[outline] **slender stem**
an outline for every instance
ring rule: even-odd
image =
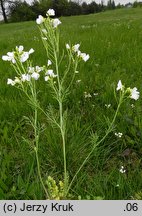
[[[113,126],[117,116],[119,110],[123,100],[123,95],[124,97],[123,93],[120,97],[119,103],[118,105],[112,121],[110,125],[102,139],[96,143],[94,143],[94,144],[91,151],[89,153],[79,168],[72,179],[72,180],[69,185],[66,192],[66,197],[76,177],[82,168],[88,160],[96,147],[105,140],[105,139],[112,130]]]
[[[58,66],[58,62],[55,48],[54,50],[55,64],[57,76],[58,84],[58,97],[57,95],[58,99],[59,107],[60,123],[60,127],[59,127],[61,132],[62,140],[63,147],[63,151],[64,167],[64,185],[65,183],[64,191],[64,195],[66,194],[67,186],[67,173],[66,158],[66,150],[65,135],[64,121],[63,118],[63,101],[62,96],[63,98],[62,91],[62,86],[60,82],[59,71]]]
[[[38,149],[39,145],[39,136],[37,123],[38,119],[38,115],[37,104],[37,98],[36,91],[35,82],[33,83],[32,94],[34,101],[35,105],[34,103],[34,127],[35,143],[35,148],[34,148],[36,156],[37,166],[38,175],[43,188],[45,192],[47,198],[48,197],[49,199],[49,195],[43,182],[41,174],[39,159],[38,153],[39,147]]]

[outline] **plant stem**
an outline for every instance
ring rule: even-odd
[[[105,139],[112,130],[113,125],[116,119],[118,112],[123,101],[123,95],[124,97],[123,93],[120,97],[119,103],[118,105],[112,121],[109,127],[106,132],[106,133],[100,141],[94,143],[94,144],[91,151],[89,153],[79,168],[72,179],[72,180],[69,185],[66,192],[66,197],[76,177],[82,168],[88,160],[96,147],[105,140]]]
[[[39,146],[39,139],[38,124],[37,126],[38,120],[38,114],[37,103],[38,105],[37,98],[35,84],[35,82],[33,83],[32,94],[34,102],[34,128],[35,144],[35,148],[34,148],[36,156],[37,166],[38,175],[42,186],[45,192],[47,198],[48,197],[49,199],[49,195],[42,179],[40,167],[38,152]]]

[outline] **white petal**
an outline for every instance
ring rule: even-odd
[[[38,80],[40,76],[39,73],[34,72],[34,73],[30,76],[36,80]]]
[[[119,91],[117,90],[122,90],[123,88],[123,86],[121,80],[119,80],[117,86],[116,90]]]
[[[3,57],[2,55],[2,60],[5,61],[9,61],[9,57],[5,55]]]
[[[29,52],[25,52],[21,55],[20,60],[21,62],[25,62],[29,57]]]
[[[35,51],[33,50],[35,49],[31,48],[28,53],[31,54]]]

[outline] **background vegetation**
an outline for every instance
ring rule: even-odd
[[[88,3],[78,0],[79,1],[58,0],[35,0],[30,4],[29,5],[26,1],[16,0],[0,0],[0,3],[1,13],[3,16],[5,22],[17,22],[24,21],[35,20],[39,14],[45,16],[47,11],[49,8],[53,8],[55,10],[56,14],[57,17],[62,16],[80,15],[91,14],[101,12],[103,12],[107,10],[111,10],[118,9],[126,7],[127,8],[132,7],[136,8],[138,7],[142,7],[142,2],[138,2],[136,1],[132,4],[133,3],[128,3],[124,5],[119,3],[120,4],[116,5],[114,0],[109,0],[107,1],[107,5],[105,5],[103,0],[102,0],[100,4],[98,4],[94,1],[90,2],[92,3]]]
[[[73,86],[69,99],[66,105],[69,112],[67,138],[67,163],[69,175],[73,175],[91,147],[90,134],[96,131],[102,136],[107,126],[106,116],[111,119],[116,108],[116,101],[114,95],[114,90],[119,79],[128,86],[132,87],[136,86],[141,94],[142,90],[141,80],[142,66],[142,26],[141,22],[142,18],[142,9],[138,8],[134,9],[123,9],[94,14],[83,16],[77,16],[61,18],[62,24],[60,28],[61,37],[60,42],[61,49],[65,49],[65,43],[70,41],[74,44],[81,43],[81,50],[90,54],[90,60],[86,63],[80,65],[79,72],[76,76],[76,81]],[[116,132],[122,132],[123,136],[119,138],[113,133],[99,146],[94,151],[89,161],[80,172],[72,189],[73,199],[78,199],[78,195],[83,199],[142,199],[142,174],[141,170],[142,166],[142,102],[141,98],[137,101],[127,101],[122,107],[116,123]],[[0,199],[44,199],[44,193],[38,179],[35,157],[32,145],[33,133],[32,128],[28,127],[23,116],[30,116],[32,111],[25,102],[24,95],[15,88],[7,85],[7,78],[16,76],[15,75],[8,63],[0,61],[0,169]],[[34,48],[33,60],[35,65],[41,65],[46,64],[45,52],[40,38],[38,29],[34,21],[20,23],[6,24],[0,24],[0,56],[10,51],[17,45],[24,45],[25,49]],[[59,138],[56,132],[47,124],[40,142],[40,160],[43,179],[47,181],[47,176],[51,175],[57,182],[62,179],[62,174],[63,168],[61,147]],[[44,107],[53,102],[52,97],[48,95],[49,90],[40,80],[39,84],[42,90],[41,99]],[[122,165],[126,168],[126,173],[120,173],[120,169]],[[46,123],[41,113],[41,118],[42,124]],[[31,139],[31,145],[27,144],[27,139]],[[85,97],[86,93],[92,95],[89,97]],[[106,108],[108,104],[111,104],[110,108]]]

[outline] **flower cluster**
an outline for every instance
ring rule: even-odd
[[[51,78],[53,78],[57,77],[56,73],[55,75],[52,69],[48,69],[45,74],[45,78],[44,76],[45,81],[47,81]]]
[[[27,82],[25,81],[29,82],[32,80],[30,79],[38,80],[40,76],[40,72],[44,70],[44,68],[42,67],[36,66],[34,67],[28,67],[27,71],[29,72],[27,73],[21,74],[20,77],[15,77],[15,79],[13,80],[8,78],[7,83],[9,85],[10,85],[14,86],[15,84],[19,84],[23,82]]]
[[[121,166],[120,170],[119,170],[122,174],[126,172],[125,168],[123,167],[125,166]]]
[[[57,26],[61,24],[61,21],[57,18],[53,19],[50,20],[53,27],[53,28],[57,28]],[[45,22],[46,20],[46,18],[45,18],[41,15],[40,14],[36,20],[36,23],[39,25]],[[51,16],[55,16],[55,11],[53,9],[49,9],[46,14],[47,18],[49,18]]]
[[[119,137],[120,138],[121,138],[123,134],[119,132],[114,134],[116,135],[115,136]]]
[[[2,60],[7,61],[9,61],[13,63],[14,64],[15,64],[17,60],[21,62],[22,63],[26,61],[27,61],[28,57],[29,59],[30,53],[31,55],[34,51],[32,47],[29,51],[26,51],[25,53],[24,48],[21,44],[19,47],[17,45],[15,51],[11,52],[8,52],[7,55],[2,56]]]
[[[44,65],[43,67],[37,66],[33,67],[28,67],[27,69],[27,73],[21,74],[20,77],[15,77],[15,79],[13,80],[8,78],[7,83],[9,85],[15,86],[13,85],[18,84],[19,84],[23,82],[29,82],[33,79],[34,80],[38,80],[40,77],[40,72],[45,72],[44,80],[47,81],[51,79],[52,78],[53,78],[57,77],[56,73],[55,75],[52,69],[47,69]],[[48,59],[47,66],[47,67],[51,65],[53,63],[49,60]]]
[[[132,88],[134,89],[128,88],[126,89],[125,93],[129,93],[129,97],[132,99],[137,100],[139,99],[139,94],[141,93],[138,92],[136,87]],[[116,90],[119,91],[119,90],[123,92],[124,92],[125,89],[124,84],[123,86],[121,80],[119,80],[117,86]]]
[[[82,60],[86,62],[90,57],[89,54],[83,53],[79,50],[80,44],[76,44],[73,46],[71,48],[69,44],[66,44],[66,49],[70,49],[75,53],[77,53],[77,56],[81,58]]]

